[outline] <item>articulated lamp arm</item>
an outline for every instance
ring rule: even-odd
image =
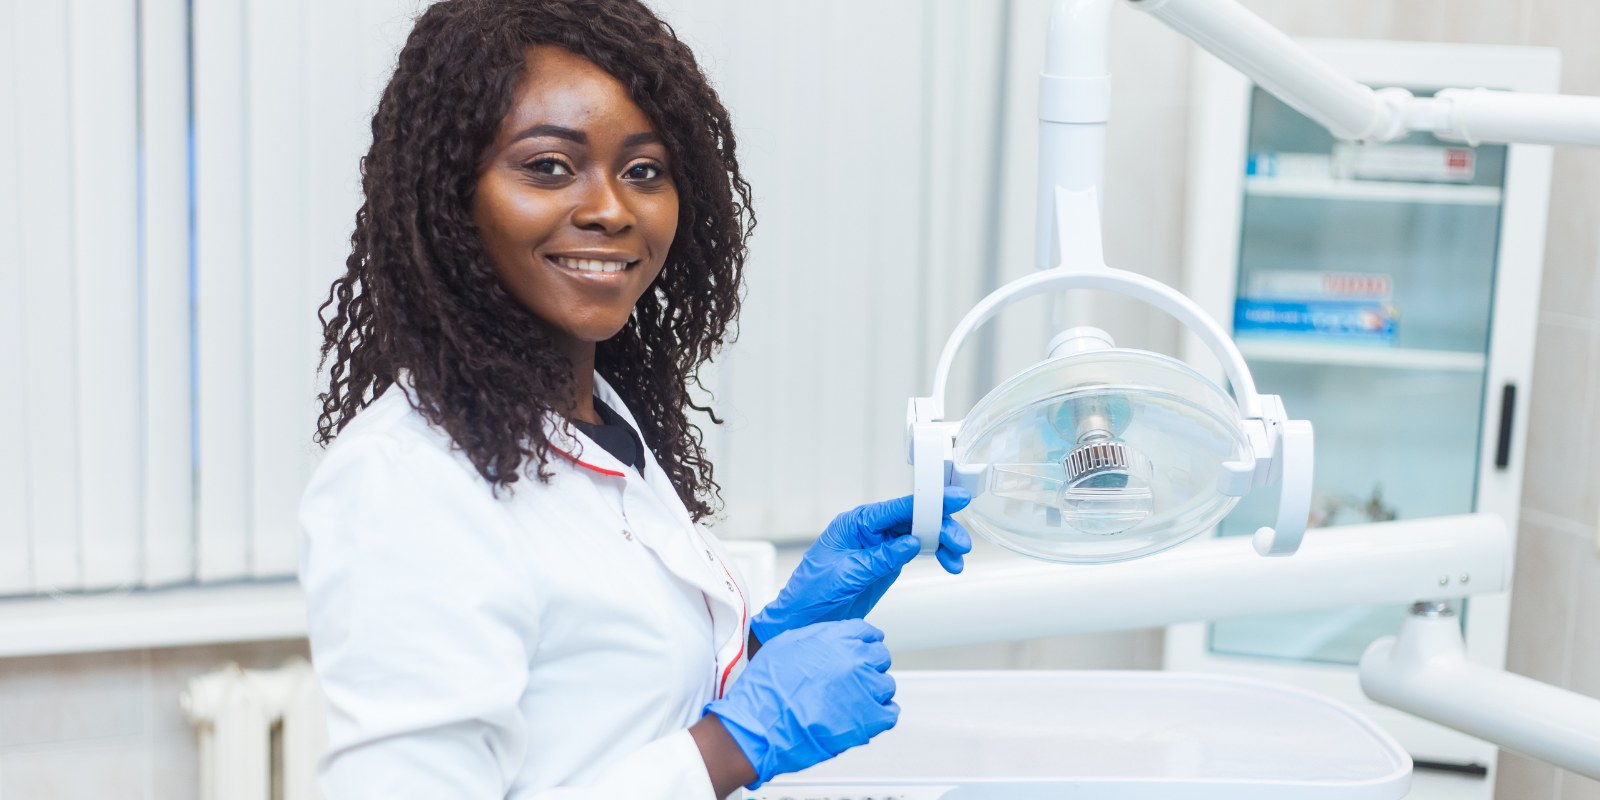
[[[1131,6],[1153,16],[1241,72],[1257,84],[1328,129],[1338,138],[1369,142],[1393,141],[1416,131],[1428,131],[1443,139],[1477,144],[1481,142],[1600,147],[1600,97],[1522,93],[1476,89],[1446,89],[1429,98],[1418,98],[1399,88],[1374,90],[1340,74],[1234,0],[1127,0]]]

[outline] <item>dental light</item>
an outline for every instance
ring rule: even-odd
[[[1184,296],[1157,282],[1103,265],[1098,211],[1111,92],[1106,53],[1111,0],[1055,0],[1039,89],[1039,182],[1036,264],[1045,271],[1000,288],[974,308],[951,335],[939,360],[932,393],[909,403],[906,433],[914,477],[914,530],[927,554],[936,548],[944,486],[963,486],[975,495],[964,520],[979,533],[1006,547],[1044,560],[1089,563],[1137,558],[1171,547],[1215,525],[1249,490],[1280,485],[1277,525],[1257,530],[1253,545],[1260,555],[1291,555],[1299,548],[1309,509],[1313,443],[1309,422],[1289,420],[1277,396],[1258,396],[1245,363],[1224,331]],[[1233,0],[1128,0],[1227,62],[1341,138],[1372,142],[1398,139],[1417,129],[1460,141],[1532,142],[1600,146],[1600,98],[1449,89],[1424,99],[1399,89],[1373,90],[1339,74]],[[1224,365],[1233,397],[1182,363],[1157,354],[1118,348],[1104,332],[1073,328],[1052,341],[1047,358],[993,389],[962,422],[944,420],[945,385],[953,358],[968,335],[1004,307],[1025,297],[1071,289],[1097,289],[1132,296],[1166,311],[1195,333]]]
[[[1054,0],[1039,96],[1039,192],[1036,261],[1042,271],[998,289],[966,315],[944,346],[930,395],[910,400],[906,430],[915,492],[913,528],[927,554],[937,547],[944,486],[964,486],[975,495],[964,522],[1007,548],[1047,560],[1088,564],[1127,560],[1169,549],[1216,523],[1251,489],[1279,485],[1277,526],[1258,530],[1250,547],[1238,539],[1217,539],[1133,564],[1073,568],[1038,564],[973,564],[961,581],[908,578],[869,617],[905,650],[1136,628],[1262,612],[1263,597],[1279,612],[1420,598],[1399,635],[1371,644],[1360,665],[1362,688],[1375,700],[1591,777],[1600,778],[1600,701],[1465,661],[1460,626],[1447,604],[1429,598],[1503,592],[1509,587],[1512,540],[1501,518],[1485,513],[1344,527],[1339,537],[1312,541],[1302,559],[1268,565],[1255,555],[1290,555],[1299,549],[1309,510],[1313,446],[1310,423],[1288,419],[1279,397],[1258,394],[1244,361],[1224,330],[1184,296],[1159,282],[1103,265],[1098,207],[1111,94],[1106,55],[1111,0]],[[1444,140],[1600,147],[1600,98],[1448,88],[1422,99],[1400,89],[1375,90],[1346,78],[1233,0],[1129,0],[1343,139],[1382,143],[1425,130]],[[951,363],[966,337],[1000,310],[1023,298],[1070,289],[1108,290],[1149,303],[1177,318],[1216,355],[1231,385],[1232,397],[1186,365],[1157,354],[1117,348],[1106,333],[1085,327],[1063,331],[1047,347],[1047,358],[994,388],[963,421],[946,421],[943,401]]]
[[[909,401],[907,434],[914,479],[913,529],[927,554],[936,549],[945,486],[961,486],[974,496],[962,520],[980,535],[1022,554],[1057,562],[1098,563],[1142,557],[1172,547],[1212,527],[1254,488],[1280,485],[1278,524],[1256,531],[1254,549],[1262,556],[1291,555],[1298,549],[1310,510],[1313,440],[1310,422],[1288,419],[1279,397],[1258,395],[1244,359],[1223,329],[1186,296],[1155,280],[1100,265],[1092,269],[1061,267],[1022,278],[994,292],[970,311],[949,337],[938,362],[931,395]],[[1002,309],[1024,298],[1071,289],[1107,290],[1146,302],[1172,315],[1201,339],[1224,366],[1235,395],[1231,396],[1185,363],[1156,353],[1116,347],[1108,333],[1088,327],[1068,328],[1051,341],[1046,358],[995,387],[960,421],[944,420],[944,399],[950,367],[965,339]],[[1098,209],[1093,194],[1058,189],[1059,226],[1082,235],[1064,237],[1067,255],[1083,265],[1083,246],[1098,260]]]

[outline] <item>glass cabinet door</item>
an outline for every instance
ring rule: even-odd
[[[1465,513],[1474,510],[1482,417],[1488,407],[1485,383],[1506,151],[1501,145],[1468,146],[1440,141],[1425,132],[1396,143],[1365,146],[1336,141],[1324,129],[1258,88],[1252,94],[1234,325],[1236,340],[1262,393],[1280,394],[1292,417],[1312,420],[1317,438],[1312,528]],[[1219,655],[1355,664],[1371,640],[1398,632],[1406,607],[1397,605],[1222,620],[1210,624],[1209,649]],[[1220,526],[1219,535],[1245,535],[1275,522],[1276,492],[1254,492]],[[1419,97],[1431,92],[1408,86]]]

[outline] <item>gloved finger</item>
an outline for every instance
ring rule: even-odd
[[[972,551],[972,541],[970,535],[960,523],[947,517],[941,524],[940,539],[941,548],[947,548],[955,555],[963,555]]]
[[[964,569],[964,560],[962,555],[955,553],[943,546],[937,548],[936,555],[938,561],[947,572],[951,574],[960,574]]]
[[[871,672],[863,683],[872,699],[880,705],[889,702],[894,696],[896,689],[896,684],[893,678],[886,673],[878,672]]]
[[[857,521],[862,534],[874,543],[905,533],[909,533],[913,506],[913,496],[909,495],[889,500],[860,506],[857,510],[858,514]]]
[[[874,737],[879,734],[894,727],[900,714],[900,707],[895,701],[891,700],[879,706],[881,710],[875,719],[869,727],[869,736]]]
[[[861,663],[877,673],[882,673],[890,668],[892,661],[890,652],[882,641],[863,643],[855,652]]]
[[[860,507],[860,522],[865,532],[875,538],[886,538],[910,533],[915,496],[906,496]],[[969,491],[960,487],[950,486],[943,489],[942,514],[946,520],[953,513],[961,511],[971,503],[972,497]]]
[[[940,546],[936,552],[936,556],[941,565],[951,574],[959,574],[964,568],[963,555],[970,552],[972,545],[970,536],[961,524],[948,518],[941,525]]]
[[[955,486],[948,486],[944,488],[943,507],[942,513],[947,520],[951,514],[961,511],[972,502],[972,495],[967,489]]]
[[[848,638],[870,643],[882,642],[884,637],[883,632],[874,626],[860,619],[852,619],[826,623],[821,623],[831,626],[833,632],[841,638]]]
[[[850,553],[841,577],[849,590],[857,592],[864,590],[885,576],[898,571],[915,558],[920,549],[920,543],[915,538],[899,537],[882,544]]]

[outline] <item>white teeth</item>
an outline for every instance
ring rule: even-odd
[[[630,263],[625,261],[607,261],[588,259],[574,259],[562,257],[554,259],[563,267],[580,271],[609,273],[624,271]]]

